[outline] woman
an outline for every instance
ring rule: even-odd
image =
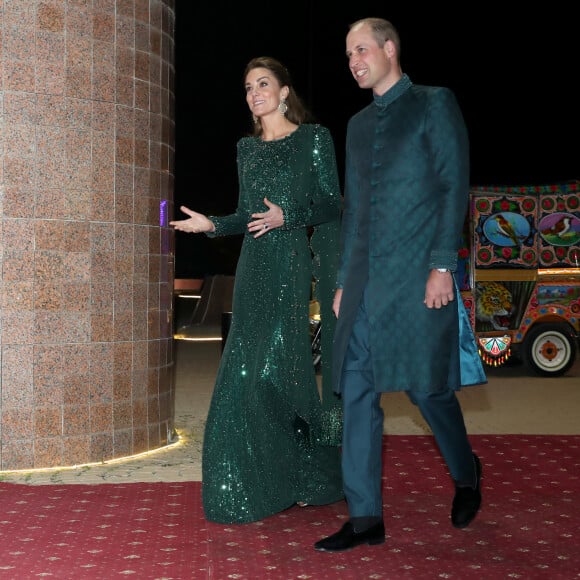
[[[206,216],[181,206],[188,219],[169,222],[176,230],[218,236],[245,233],[235,278],[231,324],[218,372],[206,424],[202,461],[202,495],[206,520],[223,523],[244,523],[259,520],[298,504],[327,504],[343,499],[339,446],[341,429],[341,407],[331,388],[329,359],[335,320],[331,308],[336,274],[341,197],[333,141],[327,128],[305,122],[309,115],[294,89],[287,69],[269,56],[251,60],[244,74],[246,98],[254,123],[252,134],[239,140],[236,150],[240,192],[236,213],[223,217]],[[313,277],[316,297],[321,306],[323,348],[322,401],[318,390],[310,345],[309,312]]]

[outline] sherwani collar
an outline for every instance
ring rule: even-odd
[[[373,93],[373,96],[375,105],[381,108],[385,108],[397,99],[412,86],[412,82],[407,74],[403,74],[400,80],[382,95],[377,95]]]

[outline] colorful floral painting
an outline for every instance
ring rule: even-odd
[[[520,268],[527,269],[561,267],[580,267],[580,196],[577,188],[567,184],[556,186],[504,187],[472,189],[471,218],[474,227],[473,252],[477,268]]]

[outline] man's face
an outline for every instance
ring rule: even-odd
[[[348,59],[349,69],[360,88],[378,89],[381,84],[387,80],[392,69],[391,59],[388,54],[392,47],[389,41],[381,48],[377,43],[371,29],[367,24],[361,24],[349,31],[346,38],[346,55]]]

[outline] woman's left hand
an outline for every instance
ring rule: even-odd
[[[252,214],[253,221],[249,222],[248,227],[248,231],[254,234],[254,238],[260,237],[268,232],[269,230],[280,227],[284,224],[284,215],[281,207],[271,202],[266,198],[264,198],[264,203],[269,209],[265,212]]]

